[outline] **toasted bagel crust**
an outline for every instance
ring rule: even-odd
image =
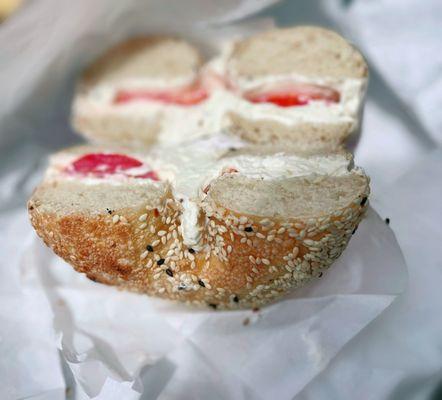
[[[159,201],[160,206],[144,205],[129,208],[91,212],[53,212],[43,203],[44,191],[48,189],[44,184],[37,188],[28,204],[30,219],[37,233],[50,248],[78,271],[84,273],[92,280],[134,291],[196,305],[208,305],[214,308],[250,308],[262,306],[277,300],[291,289],[304,285],[314,277],[318,277],[340,256],[361,219],[367,206],[368,178],[361,176],[365,189],[350,203],[345,207],[319,217],[294,218],[268,217],[242,214],[226,208],[213,198],[210,191],[202,203],[203,239],[204,246],[202,251],[196,252],[183,245],[180,224],[182,205],[169,194]]]

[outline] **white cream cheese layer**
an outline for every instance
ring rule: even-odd
[[[351,122],[357,125],[367,85],[367,79],[344,78],[340,79],[328,77],[308,77],[294,73],[288,74],[268,75],[258,78],[246,78],[238,76],[229,76],[237,92],[244,93],[259,88],[280,83],[303,83],[329,87],[336,90],[340,93],[340,102],[327,104],[321,101],[312,101],[306,106],[280,107],[272,104],[252,103],[230,92],[225,93],[231,95],[222,100],[227,111],[233,111],[247,118],[256,120],[265,119],[272,119],[289,126],[308,121],[320,123],[329,122]],[[232,47],[232,42],[225,47],[220,56],[209,62],[207,68],[220,76],[228,77],[227,63]]]
[[[46,176],[47,180],[64,178],[63,179],[81,180],[83,183],[92,185],[102,183],[118,185],[130,180],[132,184],[145,185],[147,191],[150,185],[156,185],[166,181],[170,183],[176,199],[182,201],[183,211],[181,215],[182,232],[184,244],[197,250],[201,249],[201,239],[202,227],[199,222],[201,200],[205,197],[204,189],[214,180],[226,173],[237,173],[253,179],[275,180],[312,175],[323,175],[342,176],[350,173],[351,161],[344,155],[315,156],[305,157],[280,153],[271,155],[255,155],[241,154],[236,156],[232,153],[226,154],[230,148],[241,146],[241,142],[224,134],[178,147],[170,146],[156,146],[148,155],[126,154],[143,162],[143,166],[131,169],[125,170],[123,174],[137,175],[154,170],[162,182],[156,182],[148,179],[136,178],[131,178],[124,175],[110,175],[105,179],[86,176],[67,174],[63,172],[74,161],[86,153],[80,154],[61,153],[52,157]],[[111,150],[103,153],[111,153],[116,152]]]

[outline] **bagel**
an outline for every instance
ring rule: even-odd
[[[89,147],[75,148],[53,155],[42,183],[37,187],[28,203],[30,220],[37,233],[50,248],[78,271],[95,281],[129,290],[196,305],[222,309],[259,307],[272,302],[321,275],[341,254],[361,220],[368,204],[369,180],[361,169],[354,166],[351,156],[343,153],[330,155],[296,154],[290,151],[275,153],[262,149],[244,148],[237,151],[228,144],[217,143],[195,142],[177,149],[162,147],[140,154],[117,148]]]
[[[140,149],[156,144],[179,144],[222,132],[238,138],[247,143],[264,145],[281,143],[319,150],[337,151],[356,133],[360,124],[360,116],[368,78],[367,66],[361,54],[341,36],[328,30],[314,27],[298,27],[287,29],[276,29],[230,43],[222,54],[205,64],[195,48],[182,40],[166,37],[133,39],[112,49],[84,72],[73,102],[72,118],[74,129],[96,144],[119,145]]]

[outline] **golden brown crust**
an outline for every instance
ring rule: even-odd
[[[130,290],[198,305],[208,305],[214,308],[249,308],[263,306],[281,297],[291,289],[304,285],[315,277],[319,277],[342,252],[360,221],[367,206],[368,183],[363,193],[348,206],[333,213],[316,218],[283,220],[279,218],[265,218],[249,215],[240,215],[218,204],[208,195],[202,204],[205,222],[203,237],[203,250],[196,252],[183,245],[180,226],[181,204],[171,197],[166,197],[157,209],[146,206],[129,209],[114,210],[110,213],[84,214],[79,212],[60,215],[46,211],[36,192],[27,204],[31,221],[37,233],[50,248],[78,271],[96,281]]]

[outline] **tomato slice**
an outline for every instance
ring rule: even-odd
[[[327,103],[336,103],[340,101],[340,96],[339,92],[331,88],[323,86],[307,84],[289,84],[283,86],[265,89],[251,91],[244,94],[244,98],[253,103],[269,103],[274,104],[280,107],[289,107],[306,105],[313,101],[323,101]]]
[[[153,101],[167,104],[171,104],[183,106],[190,106],[198,104],[202,102],[208,98],[208,93],[205,88],[199,85],[196,85],[171,91],[147,90],[122,90],[118,91],[114,99],[114,104],[121,104],[136,101]]]
[[[150,179],[154,181],[160,181],[160,179],[158,175],[155,171],[149,171],[149,172],[139,175],[134,176],[135,178]]]
[[[134,158],[122,154],[112,153],[108,154],[102,153],[91,153],[83,156],[74,161],[68,169],[68,172],[73,172],[78,174],[91,175],[98,177],[119,173],[130,177],[148,179],[159,181],[158,175],[153,170],[140,175],[131,175],[124,171],[143,166],[142,162]]]

